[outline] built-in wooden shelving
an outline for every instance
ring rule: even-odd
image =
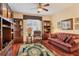
[[[13,41],[13,28],[12,25],[13,25],[13,21],[11,21],[11,19],[7,20],[7,18],[4,18],[0,16],[0,23],[1,25],[0,25],[0,51],[2,51],[2,55],[6,55],[6,53],[8,48],[10,48],[8,46],[13,44],[11,42]],[[3,51],[6,51],[6,52],[3,52]],[[11,43],[11,44],[10,44]],[[7,47],[8,47],[8,48]],[[7,48],[7,49],[6,49]],[[4,54],[3,54],[4,53]]]
[[[0,3],[0,55],[10,55],[12,54],[8,54],[12,47],[12,45],[14,37],[13,38],[14,34],[15,33],[11,33],[14,32],[14,26],[13,28],[14,20],[12,18],[12,13],[13,13],[11,9],[7,3]]]
[[[43,26],[44,32],[49,32],[47,33],[51,32],[51,21],[46,21],[48,20],[44,21],[43,22]]]
[[[21,19],[15,19],[14,26],[15,30],[14,28],[14,35],[15,33],[14,37],[15,39],[14,43],[23,43],[23,20]],[[18,34],[17,35],[17,33],[18,33]]]

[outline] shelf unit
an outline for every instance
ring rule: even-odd
[[[0,17],[0,51],[2,54],[0,55],[7,55],[8,51],[8,49],[12,46],[13,40],[13,33],[12,33],[14,28],[13,27],[13,21],[10,21],[13,19],[7,19],[3,17]]]
[[[44,32],[50,33],[51,31],[51,21],[46,21],[48,20],[44,21],[43,22],[43,26]]]
[[[11,9],[7,3],[0,3],[0,15],[1,15],[6,18],[10,18],[8,19],[12,18],[12,13],[13,13]]]
[[[14,20],[12,18],[13,16],[12,15],[13,13],[11,9],[8,4],[9,3],[0,3],[0,56],[9,55],[13,54],[11,52],[12,48],[12,44],[14,41],[14,30],[13,26],[14,24]]]
[[[14,34],[15,39],[14,43],[23,43],[23,20],[21,19],[13,19],[15,20],[14,29],[15,27],[14,32],[15,36]]]

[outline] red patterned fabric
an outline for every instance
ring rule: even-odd
[[[56,37],[62,40],[63,38],[63,41],[66,36],[71,36],[73,40],[74,39],[79,39],[79,34],[75,34],[67,33],[53,33],[55,34],[51,34],[51,36],[56,35],[58,36]]]
[[[66,38],[65,43],[68,43],[72,38],[72,36],[67,36],[67,40]]]
[[[68,52],[73,52],[79,49],[77,45],[74,41],[75,39],[79,39],[79,34],[75,34],[65,33],[54,33],[53,35],[57,35],[56,39],[55,37],[54,39],[52,35],[52,37],[51,39],[50,37],[48,42],[57,46],[63,49]],[[67,39],[67,37],[68,37],[68,38]],[[76,46],[76,47],[75,48],[75,46]],[[74,49],[73,50],[73,48],[74,48]]]

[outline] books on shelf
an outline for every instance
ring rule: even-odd
[[[2,27],[9,28],[11,28],[11,26],[6,25],[2,25]]]
[[[44,29],[44,32],[50,32],[51,30],[51,22],[49,21],[45,21],[43,22],[44,26],[43,24],[44,28],[43,26]]]

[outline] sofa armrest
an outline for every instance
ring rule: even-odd
[[[74,39],[73,41],[77,44],[79,44],[79,39]]]

